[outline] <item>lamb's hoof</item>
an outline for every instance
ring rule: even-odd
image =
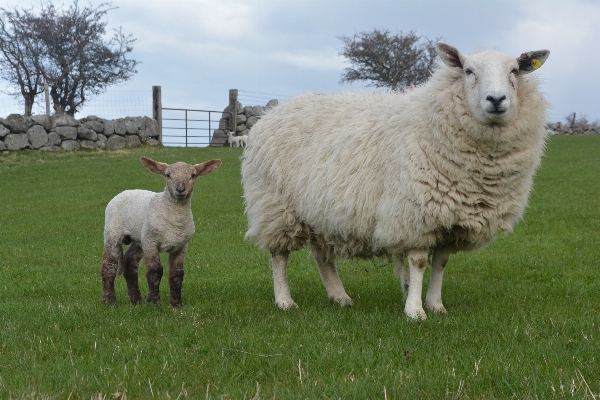
[[[151,297],[149,296],[146,301],[146,304],[151,305],[157,305],[160,301],[160,297]]]
[[[408,318],[414,320],[426,320],[427,318],[425,311],[422,309],[423,308],[410,310],[405,308],[405,313]]]
[[[182,302],[180,301],[171,301],[170,303],[172,307],[177,309],[182,307]]]
[[[141,301],[141,297],[130,297],[130,299],[129,299],[131,304],[134,305],[140,304],[142,300]]]
[[[116,302],[116,296],[114,295],[107,295],[103,296],[103,302],[107,305],[114,305]]]
[[[293,308],[298,308],[298,306],[293,300],[289,299],[289,300],[276,301],[276,304],[279,309],[283,310],[287,310]]]
[[[426,302],[425,307],[429,310],[435,313],[442,314],[448,313],[443,305],[444,304],[438,303],[434,304],[430,304]]]
[[[347,296],[338,298],[330,297],[330,302],[339,304],[340,307],[345,308],[349,308],[353,307],[353,302],[351,298]]]

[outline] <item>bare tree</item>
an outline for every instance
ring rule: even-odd
[[[55,113],[66,113],[73,116],[89,97],[103,93],[109,86],[129,80],[137,72],[135,68],[138,62],[127,58],[136,39],[123,33],[122,29],[115,30],[111,38],[105,39],[107,22],[106,17],[108,12],[113,9],[110,3],[102,3],[96,7],[90,6],[80,7],[77,0],[67,9],[57,8],[48,0],[41,0],[38,8],[11,10],[12,14],[20,16],[20,24],[24,26],[30,37],[28,40],[40,50],[40,54],[28,65],[48,83]]]
[[[18,9],[10,10],[0,8],[0,77],[8,82],[15,90],[4,92],[15,97],[22,97],[24,101],[24,115],[30,116],[36,95],[43,91],[43,78],[36,66],[38,63],[43,50],[39,41],[35,39],[30,30],[26,20]]]
[[[419,36],[412,30],[406,34],[401,33],[393,34],[387,29],[375,29],[370,32],[361,32],[352,36],[343,36],[338,38],[344,42],[344,48],[339,54],[347,58],[352,66],[345,69],[341,77],[340,83],[360,81],[371,81],[367,86],[388,87],[394,90],[402,89],[423,83],[430,77],[432,69],[435,65],[435,44],[440,38],[432,40]]]

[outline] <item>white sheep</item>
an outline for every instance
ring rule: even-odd
[[[242,136],[235,136],[235,132],[228,132],[227,134],[230,147],[239,147],[244,145],[245,141]]]
[[[525,210],[534,175],[544,149],[547,102],[538,90],[536,79],[526,74],[540,67],[549,55],[547,50],[524,53],[517,59],[493,50],[466,57],[449,44],[437,43],[436,49],[443,62],[426,84],[405,93],[343,93],[326,95],[308,94],[294,98],[270,110],[253,128],[252,139],[242,157],[242,180],[249,227],[246,236],[271,253],[276,305],[283,309],[295,306],[287,280],[287,262],[289,254],[309,242],[330,300],[344,306],[353,305],[338,275],[334,262],[336,256],[350,257],[393,256],[405,296],[405,314],[411,318],[426,319],[421,297],[423,273],[430,256],[432,272],[424,306],[435,312],[445,312],[441,295],[443,272],[449,256],[456,252],[474,249],[492,241],[499,231],[510,231]]]
[[[169,260],[170,304],[174,307],[181,306],[181,290],[184,274],[183,265],[189,241],[195,232],[195,228],[191,208],[191,199],[196,178],[209,174],[221,165],[221,160],[210,160],[201,164],[191,165],[181,162],[170,165],[142,157],[141,162],[151,171],[165,177],[166,181],[165,191],[159,193],[143,190],[127,190],[114,197],[107,205],[105,214],[104,249],[101,270],[103,289],[103,301],[107,304],[114,304],[116,300],[114,285],[116,275],[122,273],[126,280],[130,302],[135,305],[142,300],[138,283],[138,268],[142,255],[145,261],[148,286],[147,303],[155,304],[160,301],[159,286],[163,272],[159,252],[169,252]],[[123,244],[130,245],[123,256]]]
[[[241,137],[240,135],[241,141],[241,143],[242,147],[243,147],[247,146],[248,140],[248,135],[242,135]]]

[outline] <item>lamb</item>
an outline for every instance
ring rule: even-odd
[[[221,165],[221,160],[217,159],[194,165],[179,162],[169,165],[142,156],[141,160],[144,166],[154,173],[164,176],[166,180],[165,190],[159,193],[143,190],[127,190],[114,197],[107,205],[105,214],[104,249],[101,270],[104,303],[113,305],[116,301],[114,283],[116,275],[123,274],[127,284],[129,299],[132,304],[140,303],[141,297],[138,281],[138,267],[142,256],[145,262],[148,285],[147,304],[157,304],[160,300],[159,287],[163,272],[159,252],[169,252],[170,305],[174,307],[182,306],[181,291],[184,274],[183,266],[188,244],[195,231],[191,203],[195,180],[199,176],[208,175]],[[129,245],[124,256],[122,244]]]
[[[241,136],[235,136],[235,132],[228,132],[227,134],[230,147],[239,147],[244,145],[245,143],[245,139]]]
[[[238,137],[241,138],[241,143],[242,147],[243,147],[247,146],[248,140],[248,135],[243,135]]]
[[[276,305],[283,310],[297,306],[291,296],[287,275],[288,255],[309,243],[330,301],[352,307],[353,302],[346,292],[335,268],[335,257],[392,257],[405,297],[405,314],[412,319],[427,319],[421,296],[425,266],[431,265],[430,283],[425,300],[425,307],[434,312],[446,312],[441,295],[443,273],[449,257],[456,252],[473,250],[493,241],[498,232],[510,231],[523,214],[532,185],[532,180],[544,150],[547,102],[539,91],[537,80],[529,73],[539,68],[550,54],[547,50],[527,52],[516,58],[493,50],[466,56],[451,45],[439,42],[435,48],[442,61],[427,83],[409,92],[308,94],[291,99],[268,112],[253,128],[253,137],[242,157],[242,179],[248,226],[246,238],[255,240],[260,248],[270,252]]]

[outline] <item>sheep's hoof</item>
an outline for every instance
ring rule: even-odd
[[[148,297],[146,301],[146,304],[151,305],[157,305],[160,301],[160,297]]]
[[[411,310],[405,309],[405,313],[408,318],[414,320],[426,320],[427,318],[425,311],[422,308],[420,309]]]
[[[103,302],[107,305],[114,305],[116,302],[116,296],[114,295],[107,295],[103,296]]]
[[[289,299],[290,300],[276,301],[276,303],[277,307],[282,310],[287,310],[293,308],[298,308],[298,306],[293,300]]]
[[[351,298],[347,296],[346,297],[336,298],[330,297],[330,302],[339,304],[340,307],[345,308],[349,308],[353,307],[353,302]]]
[[[428,304],[426,301],[425,307],[429,310],[435,313],[444,314],[448,312],[446,310],[442,303],[436,304]]]

